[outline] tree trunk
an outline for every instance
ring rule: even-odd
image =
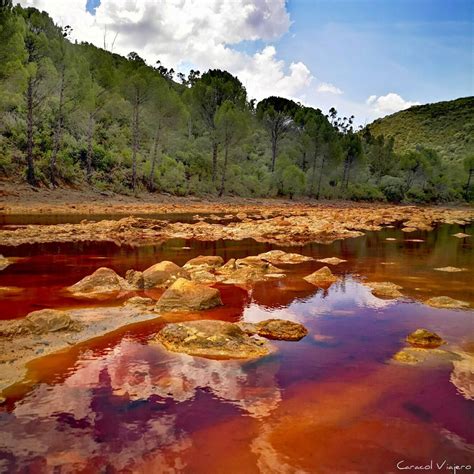
[[[34,96],[34,88],[33,81],[31,78],[28,80],[27,91],[27,157],[27,180],[29,184],[33,186],[37,186],[37,182],[35,174],[33,153],[34,141],[34,102],[33,104]]]
[[[133,111],[132,130],[132,189],[135,193],[136,190],[137,174],[137,157],[139,145],[139,99],[137,95],[135,102]]]
[[[313,196],[314,190],[314,184],[316,172],[317,151],[317,150],[315,147],[314,153],[312,167],[311,183],[310,188],[310,196]]]
[[[316,199],[318,199],[319,201],[320,195],[320,194],[322,179],[324,168],[326,157],[324,153],[323,152],[321,160],[321,164],[319,176],[318,181],[318,186],[317,190]]]
[[[470,185],[472,177],[472,176],[474,173],[474,169],[470,169],[468,173],[468,179],[466,185],[466,191],[469,192]]]
[[[89,118],[88,128],[87,149],[86,170],[87,176],[87,180],[89,184],[91,184],[92,176],[92,169],[93,147],[93,142],[94,128],[95,122],[93,113],[89,113]]]
[[[306,171],[306,164],[307,166],[306,159],[306,151],[303,151],[302,158],[302,166],[301,166],[303,171]]]
[[[276,134],[273,134],[272,132],[272,144],[271,142],[272,148],[272,155],[271,170],[272,174],[275,170],[275,166],[277,154],[277,146],[278,142]]]
[[[350,169],[352,162],[352,158],[348,156],[347,156],[344,162],[343,178],[342,183],[342,188],[346,190],[347,190],[349,182],[349,175]]]
[[[216,182],[217,172],[217,167],[218,149],[218,145],[216,140],[214,139],[212,147],[212,182]]]
[[[154,176],[155,170],[156,158],[158,150],[159,136],[159,129],[157,126],[151,157],[151,168],[149,178],[149,190],[154,192],[155,188]]]
[[[228,159],[228,144],[225,145],[224,159],[224,163],[222,177],[220,190],[219,195],[221,198],[224,193],[225,187],[226,175]]]
[[[62,138],[63,118],[64,99],[65,81],[65,71],[64,66],[61,73],[60,95],[59,99],[58,116],[55,130],[54,135],[53,144],[53,148],[51,156],[49,169],[50,177],[50,182],[55,188],[57,184],[56,177],[56,169],[57,157],[59,153]]]

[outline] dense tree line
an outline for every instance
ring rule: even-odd
[[[45,185],[53,187],[72,184],[86,184],[98,189],[130,194],[144,189],[180,195],[213,193],[246,196],[307,196],[315,198],[346,198],[359,200],[420,201],[444,201],[468,198],[474,170],[473,157],[466,158],[464,167],[444,164],[433,150],[420,147],[397,156],[391,140],[372,136],[369,129],[354,130],[352,117],[338,117],[337,111],[332,108],[326,116],[318,109],[307,107],[286,98],[268,97],[257,104],[247,97],[246,90],[238,79],[225,71],[211,70],[203,74],[193,70],[187,76],[167,68],[158,61],[152,67],[133,51],[126,58],[85,43],[74,43],[69,40],[72,29],[55,25],[46,13],[30,8],[13,7],[10,0],[0,0],[0,172],[6,176],[23,176],[32,186]]]

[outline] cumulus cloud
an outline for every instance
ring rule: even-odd
[[[288,31],[291,23],[285,0],[236,0],[224,2],[217,0],[102,0],[93,15],[85,10],[86,0],[19,0],[22,6],[32,6],[48,12],[58,24],[70,25],[74,28],[73,36],[80,41],[87,41],[101,47],[106,46],[109,50],[114,44],[114,52],[125,55],[134,50],[153,65],[158,59],[166,66],[185,71],[191,67],[204,71],[210,68],[225,68],[240,78],[247,88],[250,96],[259,99],[271,94],[303,99],[305,90],[314,78],[304,62],[287,63],[277,58],[277,52],[274,46],[266,46],[253,54],[237,50],[234,46],[244,41],[262,40],[267,42],[277,39]]]
[[[389,93],[383,96],[370,95],[366,102],[376,114],[388,114],[397,112],[408,108],[415,105],[421,105],[417,102],[408,101],[404,99],[399,95],[395,93]]]
[[[330,83],[322,82],[318,85],[317,90],[317,92],[324,93],[328,93],[332,94],[339,95],[343,94],[343,91],[339,88],[332,84]]]

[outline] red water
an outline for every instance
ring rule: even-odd
[[[37,360],[30,368],[30,384],[11,389],[0,413],[0,472],[74,472],[297,473],[359,473],[420,472],[410,468],[400,472],[395,466],[424,465],[430,462],[463,465],[474,463],[473,406],[450,380],[452,364],[429,367],[400,366],[389,362],[392,355],[404,346],[404,336],[420,326],[435,331],[450,343],[450,348],[472,346],[474,340],[473,311],[436,310],[417,301],[442,294],[474,303],[472,288],[474,265],[471,240],[451,237],[459,228],[445,226],[433,232],[407,235],[393,229],[327,245],[311,245],[291,250],[320,258],[338,256],[349,261],[332,269],[344,279],[323,292],[300,278],[323,265],[317,262],[289,267],[287,279],[257,284],[250,293],[232,286],[221,285],[225,307],[202,313],[202,318],[255,321],[275,317],[301,321],[309,328],[309,335],[299,342],[274,342],[278,350],[270,356],[252,362],[216,361],[169,353],[147,342],[163,326],[161,322],[139,324],[64,352]],[[0,314],[3,319],[18,318],[40,307],[68,307],[86,304],[66,297],[59,290],[104,265],[123,273],[129,268],[143,269],[165,258],[180,264],[197,255],[222,255],[225,259],[254,255],[273,247],[251,241],[216,243],[175,240],[153,247],[118,247],[108,244],[52,245],[0,248],[0,253],[20,259],[0,274],[0,285],[26,288],[0,300]],[[363,279],[401,283],[408,298],[402,301],[387,301],[376,298],[359,282]],[[449,274],[433,270],[447,265],[468,268],[466,272]],[[425,242],[409,242],[420,237]],[[99,304],[119,304],[116,300]]]

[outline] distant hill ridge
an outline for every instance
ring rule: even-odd
[[[394,137],[396,152],[403,152],[414,149],[419,145],[433,149],[438,152],[442,159],[449,162],[463,160],[466,155],[474,153],[474,96],[453,100],[415,106],[377,120],[367,126],[373,136],[383,135],[387,138]]]

